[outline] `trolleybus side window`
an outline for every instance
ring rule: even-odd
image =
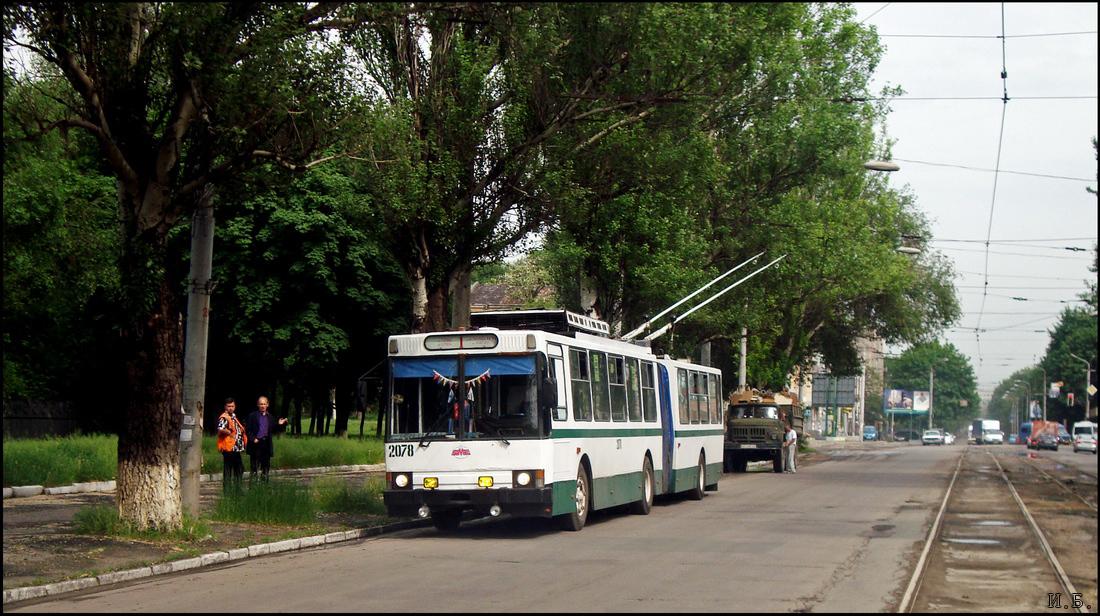
[[[634,358],[627,359],[627,404],[629,420],[635,422],[641,421],[642,417],[639,383],[638,360]]]
[[[556,405],[553,410],[553,419],[556,421],[563,421],[567,419],[567,412],[566,391],[567,387],[565,379],[564,359],[560,357],[552,357],[549,363],[550,378],[554,380],[556,391]]]
[[[686,424],[690,423],[689,411],[688,374],[686,370],[682,369],[677,369],[678,387],[679,417],[682,424]]]
[[[608,370],[610,393],[610,400],[612,420],[622,422],[627,420],[626,377],[623,358],[616,356],[608,356]]]
[[[577,421],[592,421],[592,408],[591,387],[588,358],[587,352],[583,350],[569,349],[573,407],[573,419]]]
[[[595,421],[610,421],[610,411],[608,387],[607,364],[606,354],[602,352],[590,351],[592,374],[593,414]]]
[[[709,413],[710,417],[710,423],[715,424],[722,423],[720,402],[718,397],[719,383],[719,377],[715,375],[711,375],[708,379],[708,393],[710,405]]]
[[[641,379],[643,410],[643,419],[647,422],[656,422],[657,418],[657,411],[654,372],[654,364],[644,360],[641,364]]]
[[[699,373],[692,371],[689,374],[690,389],[689,394],[690,407],[689,410],[690,423],[696,424],[700,422],[700,408],[701,404],[700,387],[700,380],[702,377]]]

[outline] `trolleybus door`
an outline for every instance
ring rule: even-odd
[[[668,493],[672,490],[673,472],[674,429],[669,380],[668,372],[665,366],[657,364],[659,372],[658,378],[661,420],[662,426],[662,441],[663,467],[664,471],[662,475],[663,493]]]

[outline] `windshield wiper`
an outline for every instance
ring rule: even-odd
[[[510,445],[509,441],[494,427],[490,424],[488,418],[483,417],[481,418],[476,418],[477,424],[486,429],[501,440],[505,445]]]
[[[442,425],[443,421],[451,417],[451,411],[448,409],[447,411],[440,415],[424,435],[419,443],[418,447],[422,448],[426,447],[427,440],[429,436],[438,431],[438,428]]]

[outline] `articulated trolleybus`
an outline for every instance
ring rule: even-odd
[[[471,331],[401,335],[389,337],[390,377],[385,451],[387,484],[382,495],[390,516],[431,518],[437,529],[456,529],[467,509],[493,516],[555,517],[566,530],[581,530],[591,510],[629,504],[636,514],[649,514],[654,495],[683,492],[696,501],[718,486],[722,468],[724,412],[720,370],[655,356],[648,347],[608,337],[608,324],[560,309],[473,313]]]

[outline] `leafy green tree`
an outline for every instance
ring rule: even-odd
[[[1059,421],[1080,421],[1085,419],[1085,403],[1088,383],[1096,383],[1095,373],[1097,362],[1098,331],[1097,324],[1097,287],[1095,278],[1086,282],[1086,289],[1080,296],[1085,306],[1064,308],[1050,335],[1050,341],[1040,365],[1053,380],[1064,382],[1054,413],[1048,408],[1048,419]],[[1094,261],[1089,270],[1095,274],[1097,270],[1097,250],[1094,245],[1093,254]],[[1074,392],[1075,402],[1073,407],[1068,406],[1068,395]],[[1091,413],[1096,414],[1096,406],[1090,403]],[[1086,381],[1086,368],[1093,370]]]
[[[233,185],[223,198],[233,200],[221,206],[213,277],[221,282],[214,291],[211,341],[210,390],[225,396],[208,396],[217,410],[219,397],[238,396],[246,408],[255,397],[283,392],[277,406],[292,399],[309,403],[316,415],[328,407],[328,391],[338,389],[337,431],[346,430],[351,384],[372,366],[385,359],[384,337],[407,330],[408,294],[400,269],[379,247],[379,240],[368,233],[370,224],[350,217],[355,194],[348,175],[332,164],[285,184],[268,181],[269,174],[258,174],[247,183]]]
[[[580,185],[567,173],[570,159],[621,129],[648,120],[666,105],[680,105],[697,98],[733,96],[752,84],[754,41],[793,9],[790,5],[623,3],[548,3],[529,5],[481,4],[427,8],[361,29],[348,37],[364,66],[370,86],[384,94],[370,125],[372,160],[363,166],[374,198],[393,233],[392,251],[404,265],[414,300],[414,331],[441,329],[445,324],[445,306],[449,292],[474,266],[500,258],[519,238],[541,227],[555,213],[571,208]]]
[[[95,158],[94,143],[80,132],[52,133],[35,144],[14,142],[5,147],[3,189],[4,258],[3,332],[4,340],[4,398],[66,399],[81,402],[82,392],[97,391],[96,402],[113,411],[120,400],[116,386],[120,375],[110,369],[118,353],[118,332],[109,319],[117,301],[118,273],[114,257],[118,249],[112,177],[102,174]],[[5,71],[5,110],[11,100],[42,107],[54,104],[48,92],[59,84],[41,83],[36,92],[16,83],[12,73]],[[5,118],[5,139],[21,130]],[[110,422],[98,422],[106,429]]]
[[[916,391],[932,391],[933,421],[935,427],[943,427],[952,432],[958,431],[977,415],[980,403],[974,371],[967,358],[950,343],[931,342],[913,345],[891,364],[886,388]]]
[[[120,239],[121,333],[128,383],[125,424],[119,438],[118,505],[120,516],[140,529],[155,526],[176,529],[181,522],[178,453],[182,369],[181,272],[174,272],[168,249],[169,230],[188,218],[196,192],[209,184],[219,185],[248,167],[267,162],[302,170],[317,150],[338,136],[337,127],[350,113],[348,102],[356,100],[343,74],[344,56],[320,31],[345,24],[337,4],[219,3],[40,3],[4,6],[4,46],[39,56],[49,69],[17,75],[26,86],[60,77],[68,86],[53,109],[19,105],[5,96],[5,125],[10,120],[19,131],[4,138],[34,140],[56,129],[86,131],[97,142],[102,163],[115,178]]]
[[[852,22],[852,11],[846,7],[795,5],[776,12],[746,10],[738,30],[706,37],[733,50],[724,55],[723,94],[660,110],[569,156],[576,201],[547,234],[547,247],[555,263],[561,299],[575,309],[590,310],[627,331],[735,265],[761,252],[766,256],[727,280],[726,284],[785,254],[785,260],[676,327],[661,343],[686,356],[704,342],[726,341],[748,327],[751,381],[762,386],[781,387],[795,368],[818,354],[838,374],[858,372],[855,339],[874,335],[891,342],[915,342],[927,339],[959,315],[948,261],[926,249],[918,259],[896,253],[901,235],[929,238],[929,228],[907,195],[888,190],[884,182],[863,172],[862,163],[874,154],[874,123],[883,110],[856,101],[866,98],[868,79],[881,51],[873,34]],[[715,25],[698,21],[696,32],[715,32]],[[769,32],[763,40],[753,38],[758,30]]]

